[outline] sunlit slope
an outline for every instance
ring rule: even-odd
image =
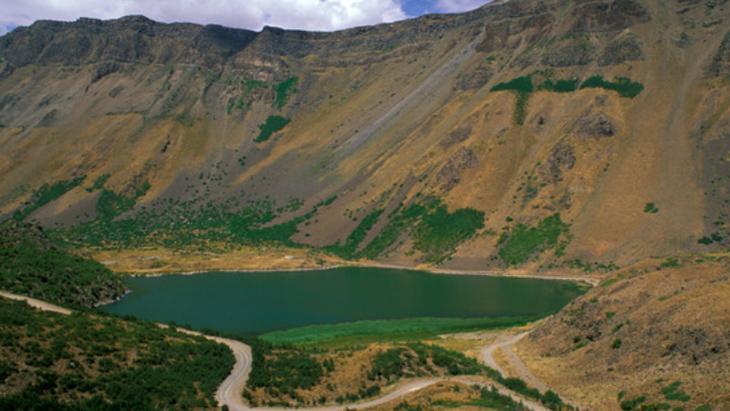
[[[0,38],[3,73],[0,77],[0,205],[6,216],[38,221],[51,228],[91,225],[87,235],[72,234],[73,241],[102,243],[110,238],[128,246],[143,237],[170,247],[171,234],[193,220],[192,243],[204,231],[217,233],[203,240],[269,241],[325,247],[341,256],[411,264],[426,262],[464,268],[535,265],[547,268],[576,263],[624,264],[648,256],[714,249],[727,241],[729,159],[728,70],[730,39],[722,22],[728,18],[727,5],[629,0],[577,2],[517,0],[489,5],[468,14],[426,17],[400,23],[329,33],[306,33],[267,28],[258,33],[207,26],[159,24],[137,16],[106,22],[84,20],[73,23],[40,22]],[[121,233],[118,222],[136,219],[146,222]],[[145,230],[156,214],[168,216],[163,226]],[[84,176],[75,186],[53,186]]]

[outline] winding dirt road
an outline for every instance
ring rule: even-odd
[[[502,350],[510,364],[517,374],[517,376],[532,386],[543,392],[548,390],[549,388],[546,384],[532,373],[512,348],[514,345],[528,335],[531,331],[527,331],[522,333],[510,336],[503,336],[499,338],[494,342],[481,350],[482,354],[482,361],[490,367],[498,371],[503,375],[509,375],[496,361],[493,354],[498,350]]]
[[[216,392],[215,397],[220,406],[227,406],[230,411],[281,411],[292,410],[288,408],[252,408],[243,401],[242,393],[251,371],[252,359],[251,348],[242,342],[225,338],[205,335],[198,332],[177,328],[177,331],[190,335],[199,336],[226,345],[234,354],[236,361],[230,375],[225,379]],[[494,387],[500,393],[521,402],[529,408],[535,411],[548,411],[545,407],[534,401],[527,399],[499,384],[492,382],[485,382],[483,378],[475,377],[443,377],[413,380],[403,383],[392,391],[380,397],[370,400],[344,406],[333,406],[313,408],[298,408],[302,411],[339,411],[347,409],[366,409],[379,406],[442,382],[454,382],[488,388]],[[73,314],[71,310],[33,298],[6,292],[0,291],[0,296],[11,300],[24,301],[30,306],[40,310],[67,315]],[[493,354],[495,350],[511,346],[528,334],[523,333],[506,339],[501,339],[482,349],[482,360],[489,366],[502,372],[498,364],[494,361]],[[161,327],[168,328],[166,324],[157,324]]]
[[[69,315],[73,312],[71,310],[36,299],[29,297],[19,295],[0,291],[0,296],[11,300],[20,301],[24,301],[30,306],[39,310],[44,311],[53,312],[65,315]]]

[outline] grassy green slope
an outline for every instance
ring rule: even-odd
[[[229,372],[235,361],[228,348],[202,338],[189,336],[148,323],[129,321],[81,312],[70,316],[37,311],[22,303],[0,299],[0,405],[0,409],[29,409],[98,410],[115,409],[144,410],[209,408],[215,406],[213,395],[217,387]]]
[[[117,298],[124,294],[125,288],[120,277],[98,262],[74,255],[55,245],[45,237],[44,233],[30,226],[9,222],[0,226],[0,289],[49,301],[72,307],[91,307],[100,303]]]

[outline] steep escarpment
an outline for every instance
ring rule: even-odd
[[[138,16],[109,21],[39,22],[0,37],[0,173],[0,210],[6,218],[40,222],[58,238],[86,247],[133,249],[143,246],[224,252],[239,246],[307,247],[348,259],[362,258],[409,265],[422,263],[460,268],[526,268],[542,270],[600,264],[604,267],[628,264],[649,256],[714,250],[727,247],[729,140],[726,2],[623,0],[549,1],[516,0],[489,4],[472,12],[327,33],[313,33],[267,28],[260,32],[187,24],[160,24]]]

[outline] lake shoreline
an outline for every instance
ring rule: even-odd
[[[390,264],[368,263],[366,264],[339,264],[316,267],[286,268],[259,268],[253,269],[249,268],[235,269],[230,268],[222,269],[212,269],[176,272],[138,273],[140,272],[126,274],[131,277],[143,277],[152,278],[176,275],[191,276],[212,273],[281,273],[326,271],[344,268],[374,268],[398,270],[421,272],[440,275],[482,276],[500,278],[514,278],[535,279],[559,281],[568,281],[589,284],[592,288],[600,283],[601,278],[594,276],[548,275],[534,274],[522,274],[500,271],[446,269],[412,266],[403,266]]]

